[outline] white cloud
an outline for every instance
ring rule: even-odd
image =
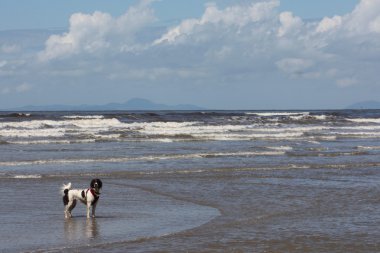
[[[342,88],[349,87],[354,85],[358,83],[358,81],[354,78],[341,78],[343,79],[338,79],[336,82],[337,85]]]
[[[276,62],[277,67],[281,70],[287,73],[292,74],[296,74],[304,71],[311,67],[314,63],[310,60],[306,59],[294,58],[287,58]]]
[[[18,45],[14,44],[3,44],[0,49],[1,49],[0,51],[6,54],[10,54],[15,53],[20,51],[20,47]]]
[[[370,31],[380,33],[380,15],[370,23],[369,26]]]
[[[32,87],[33,86],[27,83],[23,83],[15,87],[15,91],[19,93],[27,92],[27,91],[31,90]]]
[[[24,82],[24,83],[19,84],[12,87],[8,86],[1,88],[0,92],[2,95],[6,95],[14,93],[24,93],[30,91],[32,89],[32,85],[28,83]]]
[[[116,18],[107,13],[97,12],[90,14],[76,13],[71,16],[69,31],[63,34],[50,36],[46,43],[45,50],[39,53],[39,59],[45,61],[68,58],[84,54],[102,58],[109,58],[117,69],[129,69],[130,77],[150,80],[174,75],[184,68],[191,73],[208,72],[211,79],[227,74],[231,77],[235,73],[240,76],[242,72],[249,74],[249,70],[260,68],[271,69],[272,72],[281,71],[293,78],[330,78],[332,82],[356,68],[358,42],[365,45],[365,53],[369,56],[380,47],[372,37],[365,37],[367,33],[376,33],[380,28],[380,0],[362,0],[351,13],[342,16],[324,17],[320,22],[304,21],[290,12],[278,12],[279,0],[263,0],[247,4],[237,4],[221,9],[215,4],[206,4],[204,14],[199,19],[186,19],[149,42],[140,42],[135,36],[156,19],[150,5],[151,1],[142,1],[136,6],[130,7],[125,14]],[[110,71],[110,67],[105,65],[95,67],[101,71]],[[330,69],[337,69],[334,78],[329,73]],[[119,53],[131,53],[126,57],[118,57]],[[109,77],[118,75],[108,73]],[[150,75],[138,73],[151,73]]]
[[[371,24],[375,21],[380,17],[380,0],[361,0],[352,13],[345,15],[345,29],[350,32],[351,35],[364,34],[370,32],[374,32],[371,29]]]
[[[149,6],[152,1],[141,1],[139,4],[128,9],[121,17],[113,18],[110,14],[97,11],[92,14],[74,13],[70,18],[70,24],[69,31],[61,35],[52,35],[46,42],[46,49],[38,55],[41,61],[46,61],[57,58],[66,57],[81,53],[94,53],[103,50],[110,50],[123,51],[135,47],[135,33],[148,24],[155,20],[153,11]]]
[[[281,37],[286,35],[286,34],[298,32],[302,27],[303,25],[301,18],[295,16],[290,12],[284,12],[279,15],[279,18],[281,25],[278,30],[278,36]]]
[[[323,18],[318,25],[316,29],[316,32],[321,33],[327,32],[335,30],[341,26],[342,22],[342,17],[340,16],[335,16],[331,18],[327,17],[325,17]]]
[[[380,54],[380,0],[361,0],[352,12],[339,16],[325,17],[320,20],[303,20],[290,11],[280,12],[278,0],[262,0],[260,1],[239,1],[244,3],[221,8],[214,4],[207,4],[201,17],[181,20],[176,26],[165,28],[154,24],[155,18],[150,1],[143,1],[127,10],[123,15],[116,17],[104,12],[95,12],[91,14],[76,13],[71,16],[68,31],[50,36],[45,43],[45,48],[38,54],[41,65],[32,66],[35,62],[12,68],[13,62],[6,57],[7,64],[0,64],[0,70],[8,70],[16,76],[17,71],[28,71],[46,82],[52,76],[60,76],[53,81],[63,86],[95,76],[89,83],[106,86],[112,83],[121,83],[127,88],[147,85],[154,90],[161,92],[160,87],[168,85],[183,87],[201,83],[217,89],[222,84],[233,86],[238,84],[251,84],[253,89],[270,82],[290,85],[316,82],[315,85],[330,85],[331,89],[354,86],[373,87],[379,84],[377,76],[380,65],[378,58]],[[38,71],[39,66],[43,66],[42,71]],[[105,77],[99,82],[97,77]],[[39,82],[31,80],[34,84]],[[352,76],[356,78],[346,78]]]
[[[171,29],[159,39],[155,40],[154,44],[166,43],[173,43],[179,38],[199,32],[198,28],[202,30],[201,28],[210,25],[216,26],[240,28],[272,17],[274,9],[279,6],[279,0],[272,0],[270,1],[265,1],[251,4],[247,6],[243,5],[239,5],[228,7],[222,11],[214,4],[208,4],[203,15],[200,19],[190,19],[182,21],[181,24]]]

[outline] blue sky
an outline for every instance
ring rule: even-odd
[[[159,1],[145,0],[138,1],[126,0],[64,0],[1,0],[0,5],[0,109],[29,105],[64,104],[100,104],[112,102],[122,102],[135,97],[145,98],[159,103],[174,104],[189,103],[212,109],[315,109],[342,108],[357,101],[380,100],[380,83],[377,73],[380,68],[380,0],[338,0],[312,1],[290,0],[229,0],[211,1],[163,0]]]
[[[69,18],[74,12],[92,13],[95,11],[107,12],[115,16],[121,15],[126,11],[128,7],[139,1],[133,0],[63,0],[2,0],[0,3],[0,30],[21,29],[36,29],[56,27],[67,27]],[[286,0],[282,0],[279,10],[284,11],[291,11],[295,14],[303,18],[321,18],[325,16],[342,15],[352,10],[359,0],[322,0],[318,1]],[[205,4],[213,1],[198,0],[160,0],[153,4],[158,19],[162,21],[168,21],[200,17],[203,13]],[[248,0],[244,1],[224,0],[214,1],[222,8],[235,3],[250,2],[254,2]]]

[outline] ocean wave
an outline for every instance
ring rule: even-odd
[[[0,117],[3,118],[25,118],[23,117],[27,118],[33,115],[30,113],[25,113],[13,112],[15,113],[1,114],[0,113]]]
[[[378,138],[376,131],[380,130],[380,118],[362,118],[354,119],[346,118],[351,124],[346,121],[334,121],[337,116],[332,113],[312,112],[246,112],[242,113],[228,112],[195,112],[195,116],[190,113],[175,113],[175,115],[160,113],[153,116],[142,114],[135,114],[142,119],[131,120],[128,114],[98,114],[94,115],[80,114],[39,117],[31,119],[10,120],[0,122],[0,132],[1,140],[6,143],[36,144],[51,143],[74,143],[100,141],[146,141],[165,142],[188,141],[239,141],[262,140],[332,140],[338,138]],[[176,121],[166,121],[165,117],[174,117]]]
[[[101,141],[149,141],[164,142],[187,141],[219,141],[262,140],[276,140],[280,139],[287,140],[303,139],[308,140],[315,138],[322,140],[350,137],[355,138],[365,137],[364,138],[372,137],[376,138],[380,136],[378,132],[380,126],[354,126],[350,127],[310,126],[303,126],[261,125],[205,125],[198,122],[162,122],[122,123],[117,121],[118,128],[113,124],[109,126],[101,124],[98,126],[90,125],[86,126],[82,125],[80,126],[69,125],[65,127],[60,126],[56,127],[46,127],[46,125],[39,125],[44,128],[33,129],[14,129],[12,128],[0,129],[0,134],[4,143],[24,144],[73,143]]]
[[[64,129],[34,129],[33,131],[21,129],[0,129],[0,136],[9,137],[7,138],[18,137],[62,137],[66,134]]]
[[[369,153],[364,151],[360,151],[342,152],[329,152],[322,150],[311,150],[309,151],[303,152],[297,151],[299,152],[288,152],[287,155],[291,157],[331,157],[350,156],[358,156],[369,155]]]
[[[70,144],[89,143],[93,143],[98,141],[95,139],[73,139],[69,140],[65,139],[61,140],[50,139],[46,139],[44,140],[22,140],[24,141],[18,140],[10,141],[6,142],[9,144],[22,145],[31,145],[50,144]]]
[[[264,117],[284,116],[306,116],[310,115],[310,112],[247,112],[246,115],[254,115]]]
[[[71,115],[67,116],[63,116],[64,119],[103,119],[105,118],[104,115]]]
[[[380,150],[380,146],[357,146],[356,148],[360,150]]]
[[[136,161],[172,160],[191,159],[209,158],[226,157],[230,156],[233,157],[237,157],[242,156],[246,157],[263,156],[280,156],[286,153],[283,151],[263,151],[251,152],[240,151],[236,152],[226,152],[204,153],[178,154],[151,155],[146,156],[130,157],[121,157],[99,158],[64,159],[53,159],[41,160],[19,161],[4,161],[0,162],[0,166],[10,166],[8,167],[17,166],[39,165],[52,164],[69,164],[92,163],[116,163]]]
[[[89,129],[94,129],[92,128],[101,129],[107,129],[111,127],[120,127],[125,126],[125,123],[120,122],[117,118],[89,118],[81,118],[77,119],[75,118],[71,119],[59,120],[38,120],[18,121],[0,122],[0,129],[22,129],[26,130],[29,129],[34,130],[46,128],[58,128],[69,129],[75,127]]]
[[[42,175],[36,174],[34,174],[30,175],[27,174],[23,175],[13,175],[12,177],[16,179],[37,179],[42,178]]]
[[[280,151],[289,151],[293,150],[293,147],[287,146],[274,146],[270,147],[265,147],[268,149]]]
[[[235,167],[219,168],[185,169],[179,169],[173,170],[175,169],[167,170],[139,171],[117,172],[115,174],[128,176],[131,175],[171,175],[192,174],[215,173],[225,173],[248,172],[262,171],[281,170],[305,169],[309,169],[313,167],[312,165],[296,164],[290,164],[285,166],[281,165],[282,166],[252,167]],[[106,175],[111,177],[111,174]]]
[[[356,119],[347,118],[347,121],[349,121],[357,123],[376,123],[380,124],[380,118],[354,118]]]
[[[333,132],[332,134],[336,135],[339,138],[380,138],[380,132],[374,132],[371,131],[367,132]]]
[[[231,173],[264,171],[287,170],[297,170],[320,169],[343,169],[380,167],[380,162],[359,162],[357,163],[349,163],[345,164],[339,163],[336,164],[332,163],[322,164],[306,163],[292,163],[284,165],[263,166],[251,167],[230,167],[208,168],[180,169],[141,170],[121,171],[112,171],[106,172],[102,171],[96,172],[78,172],[72,171],[43,174],[20,174],[16,175],[14,174],[0,173],[0,178],[11,179],[26,179],[61,178],[65,178],[72,177],[76,178],[81,177],[113,177],[117,176],[118,178],[123,177],[127,177],[139,175],[145,176],[156,175],[180,175],[214,173]]]
[[[4,145],[9,144],[9,142],[1,140],[0,141],[0,145]]]

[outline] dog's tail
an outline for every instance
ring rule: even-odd
[[[61,188],[61,192],[63,196],[63,201],[64,205],[67,205],[69,201],[68,193],[71,188],[71,183],[66,184],[68,185],[63,184],[63,186]]]
[[[71,188],[71,182],[67,183],[69,184],[63,184],[61,188],[61,193],[63,196],[67,194],[68,190],[72,189]]]

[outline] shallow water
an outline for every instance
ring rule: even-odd
[[[40,251],[45,252],[325,252],[380,252],[379,236],[380,214],[380,134],[380,111],[228,112],[91,112],[8,114],[0,115],[0,194],[4,204],[0,206],[0,252]],[[64,220],[62,198],[58,192],[63,183],[72,182],[74,188],[87,188],[93,177],[101,178],[104,186],[98,206],[96,219],[85,219],[85,206],[79,203],[73,212],[74,219]]]
[[[85,206],[79,203],[73,211],[74,218],[64,220],[62,200],[59,196],[57,187],[62,180],[42,179],[15,179],[5,182],[1,180],[1,195],[7,197],[7,205],[1,208],[1,220],[0,245],[1,252],[15,252],[27,250],[56,250],[73,249],[77,246],[106,244],[121,241],[134,241],[167,235],[199,226],[218,216],[220,211],[213,208],[179,200],[150,192],[130,186],[116,179],[109,179],[103,180],[106,188],[99,201],[96,219],[86,219],[85,214]],[[75,184],[86,186],[87,182],[79,182]]]

